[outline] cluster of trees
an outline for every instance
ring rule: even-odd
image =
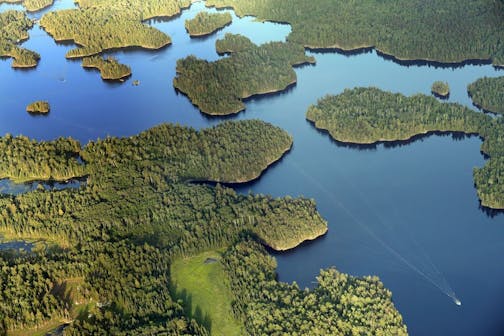
[[[36,113],[47,114],[50,110],[50,106],[48,102],[46,101],[36,101],[32,103],[31,103],[27,106],[26,111],[30,113]]]
[[[474,174],[479,196],[483,205],[493,208],[504,209],[504,181],[502,161],[500,158],[504,157],[504,122],[499,118],[493,118],[458,104],[438,102],[435,98],[419,94],[409,97],[399,94],[382,91],[376,88],[357,88],[346,90],[337,96],[326,96],[315,105],[310,107],[307,112],[307,119],[315,123],[316,128],[327,130],[333,138],[339,141],[363,144],[369,144],[382,141],[406,140],[416,135],[434,131],[449,131],[469,133],[477,133],[485,139],[481,151],[491,157],[488,164],[482,170],[476,169]]]
[[[245,51],[252,49],[256,46],[248,38],[242,35],[226,33],[225,37],[224,39],[220,39],[216,41],[216,50],[218,54],[227,54]]]
[[[21,42],[29,38],[28,30],[32,28],[33,22],[27,17],[25,13],[18,11],[7,11],[0,14],[0,57],[10,57],[14,59],[11,67],[18,68],[36,67],[41,56],[35,52],[16,46]]]
[[[277,127],[259,120],[248,120],[239,122],[224,122],[214,127],[197,131],[191,128],[168,124],[162,124],[131,138],[121,139],[111,137],[100,141],[89,143],[81,153],[90,170],[101,170],[105,166],[128,165],[135,168],[139,171],[153,171],[160,172],[174,180],[210,181],[221,182],[246,182],[258,177],[269,165],[280,158],[292,145],[293,140],[289,134]]]
[[[191,128],[168,124],[163,124],[129,138],[116,138],[112,137],[89,143],[83,150],[78,142],[70,138],[61,138],[51,142],[37,142],[22,136],[13,137],[9,134],[0,139],[0,178],[9,178],[17,182],[40,180],[55,180],[62,181],[95,173],[100,176],[99,172],[109,167],[127,166],[139,172],[162,174],[173,181],[245,182],[257,178],[270,164],[279,159],[292,145],[292,136],[279,128],[259,120],[249,120],[238,122],[226,122],[214,127],[198,131]],[[82,159],[87,162],[84,166]]]
[[[95,68],[99,70],[101,75],[102,79],[107,80],[118,80],[131,75],[131,69],[129,66],[119,63],[114,57],[110,56],[105,59],[99,56],[92,56],[83,58],[82,63],[83,68]]]
[[[67,52],[66,58],[78,58],[95,55],[109,49],[129,47],[140,47],[148,49],[158,49],[171,43],[170,38],[161,31],[142,23],[141,16],[133,9],[142,7],[138,5],[131,10],[116,8],[112,6],[102,6],[77,9],[55,11],[45,14],[40,21],[41,26],[56,40],[72,40],[80,46]]]
[[[182,9],[190,7],[191,0],[77,0],[75,1],[79,6],[81,8],[102,8],[123,11],[135,12],[136,14],[142,21],[157,17],[171,17],[180,13]]]
[[[262,153],[261,142],[272,144],[273,139],[266,134],[282,131],[261,121],[228,122],[200,133],[177,126],[161,126],[134,137],[99,141],[90,144],[81,152],[86,161],[85,165],[89,178],[85,187],[79,189],[53,190],[39,190],[19,195],[0,195],[0,232],[7,237],[22,239],[41,239],[58,244],[61,248],[29,253],[24,257],[15,257],[16,263],[10,261],[3,273],[12,274],[16,267],[30,263],[42,266],[43,274],[31,277],[38,284],[22,289],[27,301],[37,297],[32,309],[40,309],[44,314],[20,314],[16,302],[21,302],[14,291],[6,293],[0,306],[0,315],[8,331],[39,326],[44,322],[76,319],[65,331],[68,335],[92,335],[97,334],[132,335],[153,332],[205,335],[206,331],[195,322],[184,317],[182,308],[169,294],[169,265],[174,258],[193,255],[205,250],[230,246],[245,236],[251,235],[275,248],[290,248],[327,230],[327,223],[320,217],[312,200],[284,198],[279,199],[258,195],[240,195],[230,188],[175,182],[186,177],[175,175],[186,170],[174,170],[167,176],[164,166],[184,159],[187,155],[175,156],[177,150],[185,151],[202,143],[212,146],[225,145],[228,140],[238,149],[240,143],[250,146],[257,139],[258,153]],[[64,139],[37,143],[21,138],[6,137],[9,145],[3,149],[1,162],[14,162],[23,156],[17,148],[33,146],[32,152],[44,157],[50,153],[56,167],[65,167],[80,147],[75,143]],[[79,293],[58,289],[72,278],[80,278]],[[215,160],[226,160],[227,150],[221,149],[215,152]],[[249,150],[240,150],[240,159],[254,154],[251,146]],[[19,167],[29,173],[34,167],[27,165]],[[62,151],[65,141],[72,150]],[[22,278],[14,277],[12,281],[23,282]],[[280,134],[290,143],[288,135]],[[265,135],[268,140],[258,140]],[[75,308],[77,300],[81,309]]]
[[[1,324],[5,331],[22,331],[70,322],[75,319],[65,330],[65,335],[144,335],[146,331],[154,331],[180,335],[207,335],[206,331],[194,321],[188,321],[183,314],[183,310],[179,303],[172,301],[167,284],[169,280],[169,257],[165,251],[146,245],[136,245],[123,241],[110,243],[98,241],[85,244],[68,249],[53,248],[32,253],[8,254],[0,255],[0,283],[2,303],[0,307]]]
[[[448,83],[446,82],[440,81],[436,81],[432,84],[431,91],[434,95],[439,97],[444,98],[448,97],[450,93],[450,88]]]
[[[15,258],[2,257],[0,253],[0,300],[2,303],[0,306],[0,317],[2,317],[0,324],[6,330],[33,328],[42,325],[49,320],[56,319],[68,318],[69,313],[64,301],[51,294],[51,291],[57,281],[55,264],[47,261],[44,257],[22,255]],[[2,329],[0,325],[0,334]]]
[[[22,3],[28,12],[35,12],[46,8],[51,6],[54,2],[54,0],[0,0],[0,4],[3,3]]]
[[[31,140],[24,136],[20,136],[14,137],[8,134],[0,139],[0,178],[8,178],[16,182],[24,182],[38,180],[51,180],[64,181],[74,177],[85,176],[85,167],[79,161],[80,144],[76,140],[60,138],[51,142],[38,142]]]
[[[189,34],[194,37],[199,36],[204,36],[209,35],[222,28],[232,23],[232,18],[230,13],[215,13],[211,14],[206,12],[199,12],[193,19],[185,21],[185,27]]]
[[[356,278],[339,272],[334,269],[323,270],[317,278],[318,285],[312,290],[302,290],[295,284],[280,283],[276,281],[276,262],[257,242],[245,240],[227,249],[221,261],[229,278],[230,286],[235,296],[233,307],[234,314],[243,322],[249,335],[363,335],[407,335],[406,327],[391,300],[391,294],[376,277]]]
[[[220,8],[233,7],[239,16],[253,15],[262,20],[291,23],[293,29],[287,40],[313,48],[338,48],[348,50],[372,47],[397,58],[414,60],[418,59],[452,63],[475,59],[491,59],[495,65],[504,65],[504,50],[502,46],[504,39],[504,22],[502,18],[504,11],[504,2],[491,0],[464,1],[452,0],[432,2],[403,0],[395,1],[367,0],[363,1],[323,0],[314,2],[302,0],[285,1],[265,0],[209,0],[205,4]]]
[[[296,65],[315,62],[314,58],[306,56],[304,50],[300,45],[288,43],[273,42],[257,46],[252,43],[244,42],[246,37],[234,38],[227,34],[222,44],[228,52],[236,48],[241,51],[232,53],[230,57],[213,62],[202,60],[192,56],[177,61],[177,75],[174,80],[174,87],[188,95],[191,100],[202,112],[212,115],[227,115],[242,111],[245,107],[242,99],[254,95],[280,91],[296,82],[296,75],[292,67]],[[249,44],[250,48],[242,49],[243,44]],[[233,42],[240,42],[236,47]]]
[[[483,110],[495,113],[504,114],[504,76],[502,76],[493,78],[485,77],[478,80],[468,86],[468,91],[475,105]]]

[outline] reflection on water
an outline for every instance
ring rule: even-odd
[[[72,179],[68,181],[63,182],[51,181],[36,181],[24,183],[15,183],[8,179],[4,179],[0,180],[0,194],[18,195],[30,192],[36,190],[56,190],[73,189],[77,189],[86,184],[86,177],[81,179]]]
[[[368,49],[356,53],[306,52],[317,59],[316,65],[296,68],[298,83],[283,93],[246,99],[246,111],[230,117],[234,120],[261,119],[283,128],[294,137],[294,146],[290,152],[254,182],[232,186],[239,192],[253,191],[279,197],[285,195],[313,197],[317,202],[319,211],[329,223],[329,232],[322,238],[285,253],[276,254],[280,281],[296,281],[302,286],[312,286],[320,268],[335,266],[341,271],[356,275],[377,274],[393,293],[394,302],[403,315],[411,335],[499,335],[504,331],[500,307],[504,294],[504,268],[501,263],[504,252],[504,214],[481,211],[474,185],[471,169],[483,166],[485,158],[480,154],[481,138],[454,133],[418,136],[408,141],[380,144],[371,147],[342,145],[316,129],[305,118],[306,109],[326,94],[338,94],[347,88],[372,86],[407,95],[422,93],[429,95],[432,83],[437,80],[447,81],[452,91],[448,100],[473,108],[466,86],[482,76],[497,77],[504,72],[482,62],[470,62],[456,66],[422,62],[409,62],[406,67],[380,55],[374,50]],[[0,60],[0,133],[21,134],[38,139],[52,139],[62,136],[72,136],[83,143],[110,135],[130,136],[163,122],[177,123],[197,128],[212,126],[227,119],[207,116],[199,112],[184,95],[177,94],[172,85],[177,60],[192,54],[210,61],[220,59],[215,50],[215,40],[229,33],[242,33],[258,44],[273,40],[283,42],[290,31],[289,25],[256,22],[250,17],[239,19],[234,15],[231,25],[205,39],[191,39],[185,31],[184,21],[204,9],[204,3],[197,3],[174,20],[149,20],[149,24],[170,35],[174,44],[159,51],[127,50],[106,53],[131,66],[133,74],[124,84],[102,82],[98,73],[84,71],[79,61],[67,61],[64,55],[74,44],[57,44],[37,25],[29,32],[35,37],[22,44],[25,48],[39,52],[43,58],[35,70],[15,71],[10,68],[10,60]],[[383,241],[418,268],[432,260],[431,277],[439,270],[464,304],[458,307],[430,283],[414,272],[351,219],[349,212]],[[33,118],[24,111],[27,103],[41,99],[50,100],[52,111],[46,118]],[[303,174],[315,179],[331,193],[330,198]],[[73,6],[72,0],[63,0],[57,6]],[[332,198],[337,199],[349,213],[335,205]],[[412,238],[420,247],[408,249]],[[131,85],[133,80],[140,80],[140,86]],[[296,166],[306,173],[300,174]]]
[[[23,251],[30,252],[32,249],[34,245],[31,243],[23,241],[11,241],[3,242],[0,238],[0,251],[14,250],[15,251]]]

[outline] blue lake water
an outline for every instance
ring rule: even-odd
[[[53,190],[76,189],[86,184],[86,178],[81,179],[72,179],[68,181],[62,182],[52,181],[48,182],[44,181],[37,181],[25,183],[15,183],[8,179],[0,179],[0,194],[18,195],[32,191],[42,188],[46,190]]]
[[[393,293],[394,301],[404,318],[411,335],[503,335],[504,331],[501,302],[504,297],[504,215],[480,209],[472,177],[472,168],[483,166],[484,160],[479,150],[482,141],[476,137],[453,137],[449,135],[431,135],[401,146],[379,146],[371,149],[343,147],[305,121],[306,108],[322,96],[358,86],[372,86],[409,95],[417,93],[429,94],[431,84],[436,80],[447,81],[452,89],[449,101],[472,106],[466,90],[468,84],[483,76],[503,76],[504,72],[489,65],[468,65],[457,68],[442,68],[425,65],[403,66],[381,57],[372,52],[347,57],[336,53],[307,53],[315,56],[317,65],[297,68],[298,84],[283,94],[248,100],[247,110],[230,119],[263,119],[286,130],[295,137],[293,150],[255,182],[235,187],[238,191],[310,197],[316,200],[320,212],[329,223],[329,231],[326,236],[287,253],[277,253],[279,279],[310,287],[321,268],[335,266],[341,271],[356,275],[377,274]],[[35,70],[12,70],[9,60],[0,60],[0,133],[22,134],[38,139],[53,139],[60,136],[72,136],[84,143],[107,135],[130,136],[165,121],[200,128],[218,124],[225,119],[204,116],[184,96],[176,93],[172,85],[176,60],[191,54],[209,60],[219,59],[214,47],[215,40],[228,32],[244,34],[257,43],[274,40],[283,41],[290,31],[289,25],[255,22],[253,18],[234,19],[233,24],[208,38],[192,40],[185,31],[183,22],[205,8],[199,2],[173,21],[151,20],[150,24],[170,35],[174,44],[159,51],[128,50],[111,53],[122,62],[131,65],[133,74],[124,84],[101,81],[98,72],[83,70],[79,61],[67,61],[64,54],[75,46],[57,44],[36,25],[31,31],[32,38],[22,45],[40,53],[43,59]],[[25,112],[26,104],[39,99],[48,99],[52,109],[48,116],[34,117]],[[58,8],[72,8],[71,0],[57,2]],[[458,307],[449,296],[451,289],[461,301]],[[132,80],[140,79],[140,86],[132,86]],[[0,5],[0,11],[17,6]]]
[[[0,239],[0,251],[16,250],[17,251],[31,251],[33,247],[33,244],[23,241],[12,241],[2,242]]]

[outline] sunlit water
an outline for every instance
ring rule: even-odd
[[[317,202],[319,211],[330,224],[327,236],[287,253],[276,254],[280,281],[297,281],[302,286],[312,286],[319,269],[332,266],[354,275],[377,274],[393,293],[394,302],[402,314],[412,335],[501,335],[504,331],[504,321],[499,304],[504,297],[504,217],[502,213],[492,214],[480,209],[472,177],[472,169],[485,163],[480,151],[481,140],[476,137],[467,138],[433,135],[399,146],[380,145],[373,149],[345,147],[331,140],[328,135],[318,131],[305,119],[306,109],[320,97],[358,86],[372,86],[409,95],[417,93],[430,94],[430,85],[436,80],[448,81],[452,90],[449,100],[473,107],[467,93],[467,85],[480,77],[504,75],[490,65],[469,65],[459,68],[437,68],[430,66],[401,66],[372,52],[353,56],[330,53],[308,53],[316,56],[317,64],[296,69],[299,83],[285,93],[247,101],[247,110],[229,119],[261,119],[279,126],[294,136],[294,149],[255,182],[235,187],[241,192],[251,191],[281,196],[287,195],[313,197]],[[191,54],[209,60],[216,60],[215,40],[228,32],[245,34],[257,44],[272,40],[284,41],[291,29],[286,25],[255,22],[253,18],[238,19],[233,15],[233,24],[208,38],[191,39],[184,29],[183,22],[205,8],[199,2],[172,21],[151,20],[150,24],[172,36],[173,45],[158,51],[131,50],[113,53],[120,61],[132,67],[133,75],[124,84],[101,81],[98,72],[83,70],[79,61],[66,61],[64,55],[74,45],[58,45],[38,26],[31,30],[32,38],[22,45],[40,53],[43,58],[36,70],[11,70],[9,60],[0,61],[0,133],[22,134],[38,139],[51,139],[61,136],[72,136],[84,143],[107,135],[128,136],[163,122],[177,123],[198,128],[219,124],[224,118],[205,117],[184,96],[176,93],[172,85],[176,60]],[[52,109],[48,116],[34,117],[25,112],[26,104],[38,99],[48,99]],[[445,281],[463,304],[459,306],[437,286]],[[71,1],[66,0],[56,3],[59,8],[73,8]],[[406,264],[405,260],[427,276],[423,276]],[[0,11],[17,6],[0,5]],[[138,87],[131,85],[135,79],[141,80]]]

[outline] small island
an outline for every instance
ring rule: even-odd
[[[105,80],[118,80],[123,79],[131,75],[131,69],[129,66],[119,63],[114,57],[110,56],[105,59],[99,56],[92,56],[83,58],[82,63],[83,68],[94,68],[100,70],[101,78]]]
[[[504,209],[504,121],[500,118],[493,118],[487,115],[479,113],[459,104],[451,103],[443,103],[433,97],[420,94],[409,97],[396,93],[386,92],[376,88],[356,88],[345,90],[342,94],[326,96],[308,109],[306,117],[319,129],[328,131],[332,138],[340,142],[358,144],[374,144],[379,142],[398,141],[406,141],[416,136],[438,131],[443,132],[462,132],[468,134],[477,134],[485,139],[480,150],[490,158],[483,168],[474,168],[474,178],[478,194],[482,205],[494,209]]]
[[[210,35],[218,30],[223,28],[228,25],[232,23],[232,18],[230,13],[214,13],[200,12],[193,19],[185,21],[185,27],[191,37],[201,37]]]
[[[28,105],[26,109],[27,112],[33,114],[46,114],[50,112],[50,106],[48,102],[46,101],[37,101]]]
[[[485,77],[478,80],[468,86],[468,92],[475,106],[484,110],[484,111],[499,114],[504,114],[504,76],[503,76],[493,78]]]
[[[216,42],[217,50],[231,52],[230,57],[211,62],[191,56],[177,61],[177,74],[174,80],[174,87],[188,96],[194,105],[198,106],[202,112],[211,115],[228,115],[240,112],[245,109],[244,99],[252,96],[280,92],[297,82],[297,77],[293,67],[298,65],[315,63],[315,58],[306,55],[303,47],[297,44],[278,42],[272,42],[257,46],[245,37],[237,37],[231,34],[226,34],[224,39]]]
[[[450,90],[449,85],[447,82],[439,81],[435,81],[432,85],[431,90],[432,94],[437,97],[442,99],[446,99],[448,98],[450,94]]]

